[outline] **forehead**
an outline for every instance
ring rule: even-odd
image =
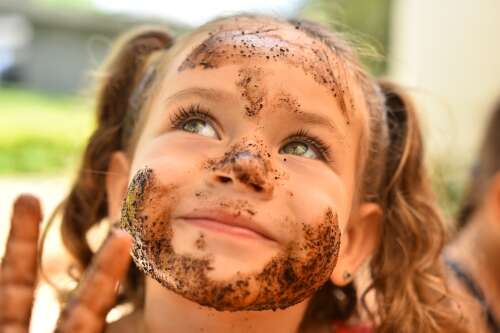
[[[206,30],[196,33],[185,42],[172,60],[170,70],[175,71],[179,74],[190,69],[213,69],[228,65],[252,65],[257,63],[271,65],[279,63],[301,69],[303,73],[311,78],[336,100],[349,124],[354,105],[350,90],[352,85],[345,62],[331,49],[319,40],[310,37],[297,26],[276,22],[257,22],[234,19],[236,20],[213,26]]]

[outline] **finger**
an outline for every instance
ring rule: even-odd
[[[40,204],[36,197],[29,195],[21,195],[14,203],[10,230],[7,242],[5,255],[0,270],[0,331],[28,331],[37,274],[37,245],[39,230],[39,226],[42,219]]]
[[[74,298],[70,301],[68,305],[61,315],[58,325],[57,332],[101,332],[104,326],[106,315],[115,303],[117,284],[124,276],[128,269],[130,261],[130,250],[132,242],[131,238],[126,232],[117,230],[112,232],[110,236],[94,259],[90,267],[79,287]]]

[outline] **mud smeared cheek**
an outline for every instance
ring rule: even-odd
[[[157,181],[151,168],[143,168],[134,176],[123,204],[121,224],[134,238],[132,256],[138,268],[167,288],[201,305],[212,307],[218,310],[236,311],[245,310],[264,310],[285,308],[300,302],[310,296],[328,279],[336,264],[340,245],[340,234],[336,215],[329,208],[320,223],[314,225],[302,224],[303,237],[291,243],[274,257],[258,272],[243,274],[236,271],[230,279],[216,280],[209,278],[209,272],[214,269],[213,257],[209,254],[199,256],[176,253],[172,245],[173,230],[170,221],[170,212],[176,203],[176,186],[164,186]],[[205,246],[205,237],[202,233],[192,247],[202,251]]]
[[[328,280],[336,264],[340,247],[340,230],[338,226],[337,216],[329,208],[325,215],[324,220],[320,225],[315,227],[303,223],[303,238],[289,247],[282,255],[276,257],[255,277],[260,286],[261,304],[275,304],[272,309],[289,307],[312,296],[314,292]]]
[[[147,167],[138,171],[130,183],[126,197],[122,206],[121,219],[121,223],[122,227],[131,233],[134,237],[143,240],[155,240],[171,238],[172,234],[171,228],[169,223],[170,215],[170,209],[176,200],[174,194],[176,187],[172,185],[168,186],[159,186],[154,177],[153,170]]]

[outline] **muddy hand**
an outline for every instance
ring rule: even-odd
[[[28,333],[37,277],[37,245],[39,233],[39,227],[42,216],[38,199],[30,195],[22,195],[14,203],[11,227],[6,246],[6,250],[0,270],[0,333]],[[94,259],[74,297],[63,311],[57,327],[57,332],[100,332],[104,329],[106,313],[114,306],[117,282],[126,274],[130,260],[129,252],[131,245],[130,236],[123,231],[114,231]]]
[[[115,303],[117,285],[127,271],[130,261],[130,250],[132,241],[130,236],[126,232],[118,230],[114,230],[104,244],[98,253],[93,259],[92,263],[78,289],[74,297],[63,311],[59,319],[56,332],[98,333],[104,331],[106,315]]]
[[[22,195],[14,202],[10,231],[7,241],[5,254],[0,269],[0,333],[28,332],[35,288],[37,277],[37,244],[39,232],[39,227],[42,216],[40,206],[38,199],[30,195]]]

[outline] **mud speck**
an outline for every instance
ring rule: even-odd
[[[238,79],[236,86],[240,89],[242,97],[247,101],[247,105],[245,107],[245,112],[246,116],[250,117],[254,117],[258,115],[263,108],[266,92],[263,86],[262,73],[261,69],[255,68],[246,68],[239,70]]]
[[[206,242],[205,235],[202,233],[201,232],[199,236],[196,240],[195,243],[195,247],[199,250],[205,250],[206,246]]]

